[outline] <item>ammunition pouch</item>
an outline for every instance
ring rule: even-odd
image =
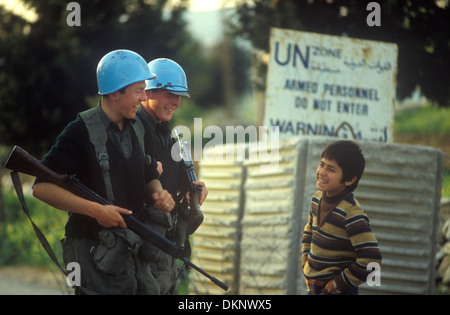
[[[146,205],[138,218],[141,222],[155,231],[165,237],[166,231],[172,228],[173,223],[170,213],[163,212],[151,206]],[[153,263],[157,261],[160,255],[161,250],[154,245],[144,239],[142,246],[140,248],[138,255],[143,259],[149,263]]]
[[[96,266],[99,270],[107,274],[119,276],[123,271],[126,265],[127,260],[134,254],[137,254],[144,241],[134,232],[128,229],[113,228],[111,229],[103,229],[98,234],[99,241],[96,247],[93,248],[93,259]]]

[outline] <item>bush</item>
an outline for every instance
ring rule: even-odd
[[[41,266],[47,265],[50,259],[38,239],[31,224],[28,220],[14,192],[4,192],[3,195],[6,212],[6,223],[0,223],[0,237],[1,241],[0,254],[0,265],[24,264],[28,265]],[[61,251],[59,241],[64,235],[64,226],[67,219],[67,213],[55,209],[47,205],[32,197],[26,197],[26,201],[33,220],[43,233],[59,259],[61,258]]]
[[[448,123],[450,120],[450,108],[441,108],[436,105],[429,105],[421,108],[410,110],[405,110],[397,113],[395,123],[395,132],[398,134],[421,134],[444,135],[450,135],[450,124]]]
[[[450,198],[450,170],[445,168],[443,176],[442,189],[442,198]]]

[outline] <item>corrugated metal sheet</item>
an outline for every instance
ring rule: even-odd
[[[298,139],[283,141],[279,150],[279,167],[273,170],[261,169],[259,161],[240,162],[234,176],[232,165],[224,163],[201,162],[201,175],[209,190],[208,200],[202,208],[207,218],[195,237],[195,253],[206,269],[217,272],[214,276],[232,283],[232,294],[304,294],[306,289],[300,267],[300,239],[309,210],[311,196],[315,191],[315,172],[322,150],[335,138],[303,137]],[[443,153],[439,150],[421,146],[360,142],[366,161],[366,170],[355,194],[367,212],[383,255],[383,262],[381,266],[381,286],[364,285],[360,289],[360,294],[429,294],[434,292],[434,266],[436,250],[439,206],[443,164]],[[195,279],[194,284],[198,293],[222,293],[211,288],[197,290],[202,284]]]
[[[193,238],[193,250],[192,261],[200,267],[229,286],[228,294],[238,294],[239,260],[241,230],[240,224],[243,208],[243,183],[245,179],[245,169],[242,161],[225,161],[224,155],[227,148],[223,147],[224,151],[213,152],[209,151],[209,160],[200,162],[199,180],[206,182],[208,190],[208,196],[201,208],[205,218],[203,223],[196,232]],[[196,272],[190,272],[190,294],[224,294],[223,290],[215,285],[205,277]]]
[[[262,168],[260,161],[249,161],[245,164],[247,168],[247,175],[245,187],[246,202],[242,225],[240,294],[296,294],[296,286],[300,225],[300,212],[297,207],[303,186],[298,179],[303,169],[302,157],[306,154],[305,147],[297,141],[286,141],[279,147],[279,156],[278,167],[269,170]]]

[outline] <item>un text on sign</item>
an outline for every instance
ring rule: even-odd
[[[279,126],[280,138],[302,135],[322,135],[361,140],[385,142],[389,143],[393,142],[393,137],[396,91],[397,63],[398,48],[396,44],[313,33],[272,28],[270,40],[270,58],[267,76],[264,125],[269,126]]]

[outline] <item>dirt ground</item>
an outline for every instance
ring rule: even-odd
[[[4,266],[0,268],[0,295],[66,295],[73,294],[72,289],[67,286],[63,277],[59,271],[52,271],[48,268],[44,268],[24,266]]]

